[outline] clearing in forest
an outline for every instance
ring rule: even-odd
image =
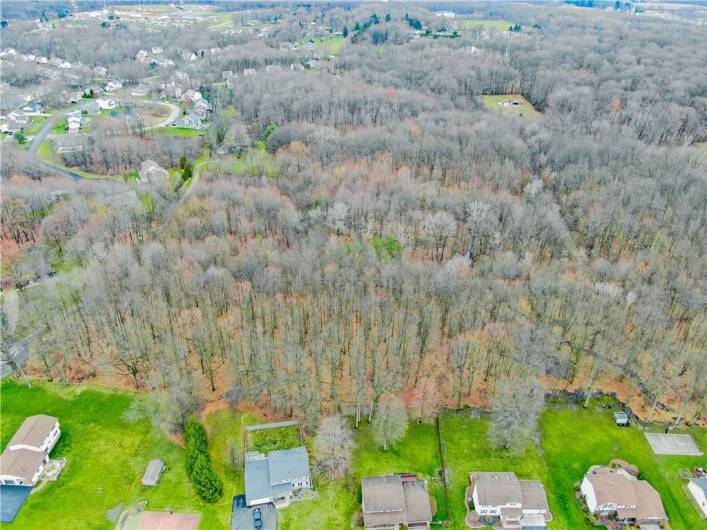
[[[482,19],[468,19],[464,20],[460,20],[457,25],[458,28],[464,30],[472,30],[479,29],[487,31],[491,30],[502,31],[507,31],[514,24],[506,20]]]
[[[543,115],[538,111],[527,101],[525,97],[519,94],[503,94],[501,95],[485,95],[481,96],[482,101],[486,109],[505,116],[518,116],[528,118],[537,118]]]

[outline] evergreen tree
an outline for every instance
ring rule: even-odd
[[[198,454],[195,461],[192,473],[191,478],[196,490],[197,494],[204,502],[213,503],[219,500],[223,494],[223,484],[214,471],[210,461],[206,455],[202,454]]]

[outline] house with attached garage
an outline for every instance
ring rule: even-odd
[[[49,460],[49,454],[56,444],[61,432],[57,418],[46,415],[37,415],[26,418],[23,423],[8,443],[0,457],[0,485],[15,485],[34,486]]]
[[[469,477],[470,486],[467,490],[466,498],[469,511],[467,518],[467,523],[489,522],[504,528],[513,528],[525,530],[538,530],[545,529],[548,521],[552,521],[552,516],[549,510],[546,493],[543,484],[536,480],[519,480],[514,472],[472,472]]]
[[[414,474],[392,474],[381,476],[362,478],[362,509],[365,529],[396,530],[402,527],[411,528],[429,528],[432,518],[432,510],[426,481],[420,479]]]
[[[267,455],[257,452],[250,452],[245,455],[245,494],[247,506],[272,503],[279,507],[289,506],[294,492],[311,489],[311,476],[307,451],[303,446],[290,449],[271,451]]]
[[[656,490],[646,481],[638,479],[622,467],[593,466],[587,473],[581,483],[580,488],[590,512],[598,517],[611,519],[623,524],[632,526],[656,528],[668,521],[660,496]]]

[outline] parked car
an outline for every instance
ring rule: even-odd
[[[254,528],[257,530],[261,529],[263,525],[261,510],[257,507],[253,512],[253,518]]]

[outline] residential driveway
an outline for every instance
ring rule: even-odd
[[[273,504],[264,504],[253,507],[247,507],[245,501],[245,495],[238,495],[233,498],[231,526],[231,530],[256,530],[254,524],[253,513],[256,509],[260,509],[263,523],[261,530],[278,530],[277,510]]]
[[[166,106],[170,108],[170,114],[166,119],[159,123],[153,126],[145,127],[145,130],[149,130],[168,126],[177,119],[180,113],[180,108],[176,105],[169,102],[159,101],[152,101],[150,102]]]

